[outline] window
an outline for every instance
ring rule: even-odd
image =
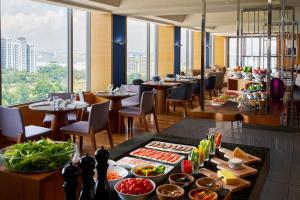
[[[80,91],[85,91],[87,88],[87,50],[88,45],[87,44],[87,23],[88,13],[84,11],[78,10],[73,10],[73,91],[77,92]]]
[[[73,52],[68,52],[68,39],[71,33],[68,30],[68,25],[72,19],[68,18],[68,8],[60,6],[27,0],[1,0],[1,89],[2,87],[1,100],[3,105],[19,104],[36,100],[45,99],[50,92],[66,92],[70,90],[69,85],[70,76],[68,75],[71,68],[71,64],[68,60],[70,54],[73,53],[74,73],[74,89],[79,90],[84,90],[87,82],[86,71],[87,67],[86,60],[86,12],[74,10],[74,39]]]
[[[142,21],[132,19],[128,19],[127,24],[127,41],[128,39],[127,48],[127,83],[131,83],[133,79],[141,78],[139,79],[147,80],[148,76],[147,71],[147,23]]]
[[[156,36],[157,30],[157,26],[156,24],[138,20],[134,19],[128,19],[127,22],[127,83],[129,84],[135,79],[141,79],[145,81],[148,80],[157,73],[156,66],[156,57],[157,57],[156,53],[157,43],[156,45],[157,40]]]
[[[192,44],[193,42],[192,37],[193,31],[187,29],[183,29],[182,27],[181,32],[181,67],[180,71],[185,73],[189,72],[192,68]]]
[[[263,38],[255,37],[245,37],[247,38],[243,38],[243,51],[242,64],[243,66],[262,67],[267,66],[267,48],[266,50],[267,43],[267,39],[263,40]],[[236,38],[229,38],[229,67],[236,66]],[[277,42],[276,38],[272,38],[271,41],[271,67],[272,69],[276,68],[277,62],[277,51],[276,53],[277,46]]]

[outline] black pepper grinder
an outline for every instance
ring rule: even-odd
[[[77,179],[80,174],[80,172],[79,168],[71,163],[70,163],[64,167],[62,171],[62,175],[64,179],[64,183],[63,185],[65,192],[65,200],[76,200],[77,188],[77,183],[78,185]]]
[[[96,167],[98,176],[95,189],[96,196],[96,200],[110,200],[111,198],[110,189],[109,184],[107,178],[107,172],[108,166],[109,166],[107,162],[109,158],[110,155],[108,151],[104,149],[103,145],[100,150],[99,148],[95,153],[95,158],[97,162]]]
[[[79,165],[81,169],[81,175],[83,183],[82,189],[80,195],[80,200],[95,200],[95,192],[94,190],[95,186],[94,175],[95,163],[95,159],[87,154],[81,158],[80,161]]]

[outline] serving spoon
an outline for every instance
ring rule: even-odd
[[[223,176],[219,178],[215,180],[214,180],[210,183],[206,184],[206,187],[210,188],[214,186],[216,182],[223,179],[224,177]]]

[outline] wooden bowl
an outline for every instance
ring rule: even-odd
[[[181,187],[185,189],[190,188],[192,185],[195,179],[192,175],[185,173],[173,173],[175,174],[171,174],[168,178],[170,184],[173,184]],[[185,178],[183,177],[188,177],[186,178],[190,181],[185,182],[181,182],[175,181],[180,178]]]
[[[196,184],[197,188],[201,189],[205,189],[209,190],[216,191],[222,188],[223,186],[223,182],[220,180],[218,180],[216,181],[214,186],[209,188],[208,186],[207,188],[207,184],[208,184],[216,180],[216,179],[208,177],[203,177],[205,178],[200,178],[196,180]]]
[[[197,188],[199,189],[194,189],[189,192],[188,195],[191,200],[198,200],[201,198],[197,198],[196,195],[196,194],[201,192],[204,191],[208,193],[211,193],[212,197],[212,198],[209,199],[214,200],[218,200],[218,196],[217,193],[214,192],[209,190],[203,189]]]
[[[183,199],[184,193],[185,192],[184,189],[179,186],[172,184],[163,184],[165,185],[160,185],[158,188],[157,186],[156,193],[159,200],[179,200]],[[169,191],[167,190],[176,191],[174,190],[178,191],[179,194],[175,196],[169,196],[165,194],[161,191],[165,190]]]

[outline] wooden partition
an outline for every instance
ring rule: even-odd
[[[195,69],[201,69],[201,32],[195,31],[193,33],[194,42],[193,43],[193,64],[192,68]]]
[[[162,77],[163,78],[165,78],[166,74],[173,73],[174,71],[174,26],[170,26],[160,25],[158,27],[158,75]]]
[[[112,14],[105,14],[98,12],[92,12],[91,17],[91,92],[98,90],[102,90],[106,89],[109,84],[111,83],[112,79]]]
[[[226,37],[222,36],[214,36],[214,65],[218,65],[225,66],[225,41]]]

